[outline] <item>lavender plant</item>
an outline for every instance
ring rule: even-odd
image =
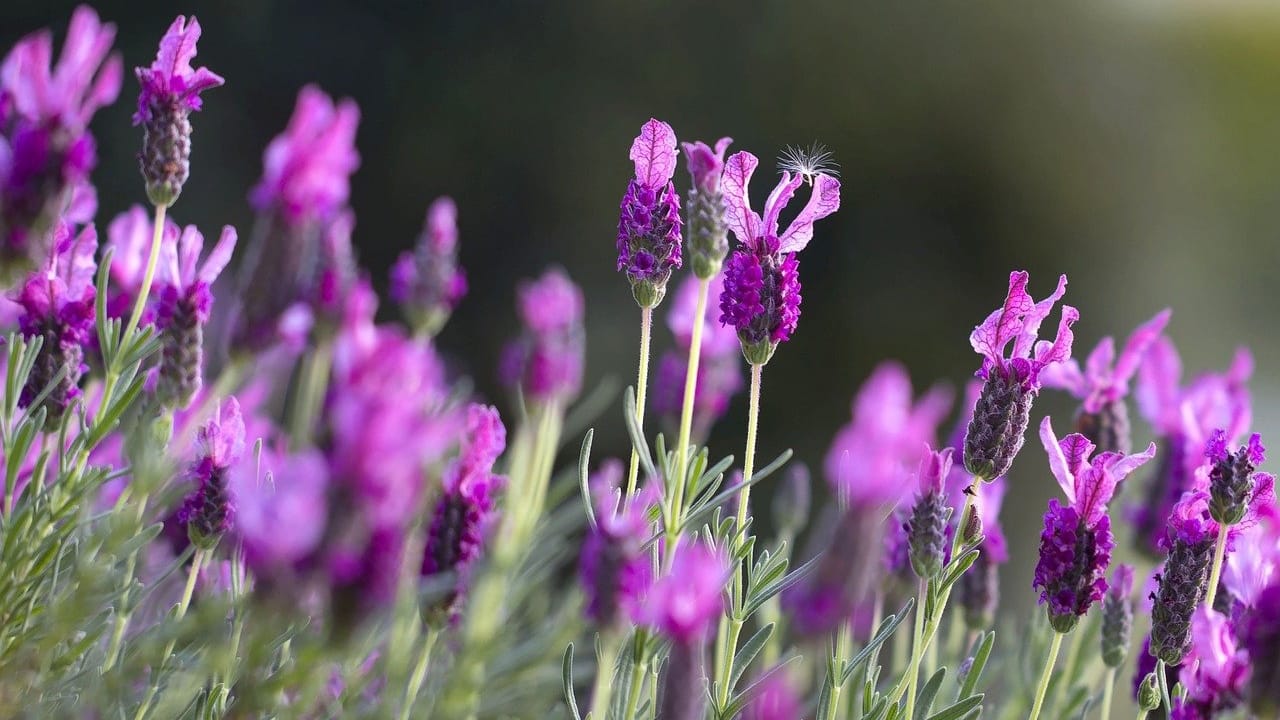
[[[885,361],[864,382],[823,463],[830,501],[811,500],[808,473],[786,450],[766,464],[755,457],[784,418],[761,416],[762,369],[798,329],[801,253],[842,201],[826,150],[786,152],[779,181],[757,215],[748,188],[760,160],[745,150],[724,158],[731,140],[680,144],[672,126],[652,118],[633,142],[615,249],[642,318],[637,383],[620,397],[631,461],[594,458],[595,429],[617,393],[584,387],[586,297],[565,271],[553,267],[515,292],[521,330],[498,363],[510,398],[479,398],[439,335],[467,292],[459,255],[459,208],[447,197],[431,202],[421,234],[392,270],[391,294],[407,323],[377,321],[378,297],[359,262],[350,190],[359,108],[306,86],[284,132],[269,144],[249,200],[259,219],[244,239],[227,226],[207,253],[201,232],[169,217],[193,167],[191,114],[224,78],[192,65],[201,25],[179,16],[162,36],[154,63],[137,69],[142,183],[153,210],[134,205],[110,220],[105,244],[94,228],[92,115],[113,110],[122,74],[112,26],[78,8],[56,64],[47,31],[23,38],[0,65],[0,255],[7,301],[0,395],[0,717],[335,717],[462,718],[569,717],[579,720],[971,720],[978,717],[1113,717],[1117,678],[1131,661],[1135,710],[1183,719],[1275,714],[1280,611],[1280,514],[1260,437],[1251,433],[1247,350],[1227,373],[1202,375],[1183,388],[1165,310],[1137,329],[1118,355],[1109,337],[1080,365],[1070,357],[1078,310],[1064,305],[1054,340],[1039,340],[1040,327],[1066,292],[1065,275],[1045,300],[1032,299],[1027,272],[1012,272],[1005,300],[969,336],[983,363],[966,388],[951,437],[937,441],[953,400],[945,382],[916,397],[905,366]],[[1067,499],[1048,503],[1031,590],[1046,609],[1023,624],[1001,605],[999,571],[1012,557],[1000,516],[1007,486],[1054,477]],[[1048,416],[1038,424],[1048,463],[1020,460],[1035,398],[1048,386],[1082,401],[1073,433],[1059,439]],[[749,377],[743,457],[714,454],[705,444],[741,389],[744,363]],[[666,319],[676,340],[649,388],[651,325],[672,281],[678,283]],[[1137,375],[1136,399],[1158,442],[1130,455],[1129,382]],[[768,529],[754,518],[751,490],[780,476]],[[1112,509],[1135,470],[1153,464],[1138,508]],[[1123,540],[1163,561],[1110,566]],[[682,218],[676,179],[681,147],[691,182]],[[810,195],[788,225],[780,216],[805,185]],[[646,426],[646,399],[675,439]],[[1146,576],[1150,605],[1139,604],[1132,588]]]

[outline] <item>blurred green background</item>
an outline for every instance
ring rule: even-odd
[[[730,136],[768,163],[786,144],[826,143],[840,162],[844,186],[842,211],[821,223],[801,265],[805,304],[798,332],[765,371],[760,453],[767,458],[790,446],[816,470],[858,384],[881,358],[904,360],[920,387],[939,379],[959,386],[979,363],[966,342],[970,328],[1001,301],[1010,269],[1030,269],[1034,295],[1047,294],[1060,271],[1072,278],[1067,300],[1083,311],[1076,333],[1081,355],[1105,334],[1123,335],[1163,306],[1175,307],[1171,331],[1190,369],[1224,366],[1239,342],[1254,348],[1257,427],[1279,431],[1275,275],[1280,261],[1280,10],[1259,3],[1129,2],[1082,4],[807,2],[365,3],[236,1],[212,3],[102,2],[96,8],[120,28],[118,43],[128,67],[150,63],[159,37],[177,12],[196,13],[204,28],[198,60],[228,78],[196,118],[191,180],[173,214],[205,228],[252,222],[245,196],[260,172],[261,150],[288,118],[298,88],[309,82],[357,100],[363,112],[353,196],[360,256],[382,288],[392,258],[414,241],[427,203],[439,193],[456,197],[471,292],[439,342],[489,398],[503,397],[493,378],[499,347],[516,329],[511,311],[514,282],[559,262],[587,289],[589,332],[588,386],[606,376],[629,382],[634,371],[638,316],[624,279],[613,272],[617,203],[631,172],[626,152],[640,125],[652,115],[670,121],[683,141]],[[1046,497],[1056,491],[1034,436],[1015,468],[1005,514],[1015,554],[1005,576],[1007,602],[1029,601],[1035,537]],[[134,161],[141,135],[129,122],[137,82],[128,76],[120,103],[98,115],[100,221],[145,198]],[[8,0],[0,10],[0,39],[6,47],[27,31],[53,24],[61,34],[73,4]],[[741,454],[746,399],[741,397],[711,440],[715,452]],[[598,434],[597,451],[623,449],[621,425],[611,413]],[[1057,413],[1061,432],[1074,404],[1047,392],[1037,409]],[[660,325],[655,352],[671,344]]]

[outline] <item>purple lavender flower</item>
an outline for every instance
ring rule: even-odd
[[[242,462],[235,465],[230,474],[231,495],[236,499],[235,534],[244,548],[246,564],[258,584],[268,583],[276,587],[288,587],[293,578],[318,549],[323,538],[328,513],[329,469],[320,451],[309,449],[288,453],[265,445],[261,454],[254,463]]]
[[[444,474],[442,488],[427,535],[427,541],[421,566],[421,574],[426,577],[452,571],[457,577],[454,592],[445,604],[452,613],[456,613],[467,586],[467,573],[480,556],[488,533],[496,513],[496,497],[505,480],[493,474],[492,466],[505,448],[506,430],[495,408],[474,404],[469,407],[465,435],[459,456]]]
[[[204,244],[204,238],[194,226],[186,226],[177,242],[162,243],[157,283],[158,290],[157,321],[161,331],[161,353],[157,389],[157,394],[163,406],[173,409],[188,407],[202,385],[203,367],[203,329],[209,318],[213,300],[211,286],[231,259],[237,238],[234,228],[224,225],[218,242],[200,265],[199,260]]]
[[[679,200],[672,181],[677,163],[677,141],[673,128],[661,121],[652,118],[642,128],[631,147],[630,158],[635,166],[635,177],[629,183],[622,200],[617,239],[618,258],[617,269],[626,273],[637,302],[642,308],[656,307],[663,299],[672,271],[682,266],[681,237],[682,222],[679,211]]]
[[[1280,580],[1280,530],[1274,518],[1266,518],[1261,521],[1240,530],[1234,549],[1226,558],[1222,572],[1222,585],[1236,604],[1236,615],[1245,613],[1257,604],[1262,593],[1266,588]]]
[[[738,339],[733,329],[719,324],[706,317],[704,322],[694,401],[693,437],[705,438],[710,429],[726,412],[730,402],[743,386]],[[680,284],[668,317],[668,324],[676,338],[677,348],[663,355],[654,379],[649,408],[657,415],[678,419],[683,406],[688,353],[691,344],[699,281],[689,276]],[[723,275],[717,275],[708,282],[708,297],[718,296],[723,287]]]
[[[1214,520],[1223,525],[1230,526],[1239,524],[1261,498],[1264,502],[1273,499],[1274,477],[1266,473],[1255,473],[1255,468],[1265,460],[1265,451],[1258,433],[1251,434],[1247,445],[1229,454],[1225,430],[1218,429],[1209,440],[1205,453],[1211,467],[1209,471],[1210,513]]]
[[[1120,354],[1116,356],[1114,339],[1105,337],[1089,355],[1083,372],[1074,358],[1047,366],[1042,372],[1041,378],[1043,385],[1067,391],[1082,402],[1076,421],[1077,430],[1104,451],[1128,453],[1131,447],[1128,411],[1124,401],[1129,391],[1129,382],[1137,372],[1147,350],[1160,336],[1168,322],[1171,311],[1166,309],[1136,329],[1129,338]]]
[[[207,550],[215,546],[223,534],[232,528],[235,510],[228,479],[229,471],[242,455],[245,445],[245,427],[239,403],[233,396],[220,406],[212,419],[200,429],[197,435],[198,453],[195,461],[188,470],[187,478],[197,486],[186,498],[178,513],[178,522],[186,528],[191,542],[198,547]]]
[[[552,268],[536,281],[526,282],[520,286],[517,306],[525,331],[521,338],[508,346],[503,357],[502,378],[508,386],[521,388],[526,398],[540,402],[568,401],[578,394],[581,387],[585,347],[583,329],[584,301],[581,289],[573,283],[562,269]]]
[[[438,332],[467,291],[466,275],[457,263],[458,231],[456,221],[457,211],[453,199],[442,197],[435,200],[428,209],[425,226],[413,251],[402,253],[391,270],[391,296],[402,308],[416,331],[429,336]]]
[[[952,448],[946,448],[939,452],[934,452],[926,447],[926,451],[921,461],[917,476],[919,490],[916,501],[905,524],[910,554],[911,565],[917,576],[923,579],[931,579],[939,573],[944,562],[947,524],[949,514],[944,491],[946,479],[950,473],[952,462]]]
[[[598,626],[608,628],[619,622],[622,617],[635,616],[652,580],[652,564],[643,547],[653,531],[649,516],[656,493],[642,492],[637,497],[622,500],[612,479],[620,479],[622,467],[616,460],[602,466],[600,473],[593,480],[596,525],[589,530],[581,552],[578,571],[580,581],[587,597],[586,616]]]
[[[1247,652],[1252,674],[1248,695],[1251,710],[1261,717],[1273,716],[1280,708],[1280,662],[1280,584],[1273,583],[1259,594],[1256,604],[1243,623],[1240,634],[1241,644]]]
[[[907,479],[913,466],[918,461],[921,447],[934,442],[938,424],[946,414],[951,404],[950,392],[942,387],[934,387],[913,404],[910,379],[902,365],[886,361],[876,368],[855,396],[852,407],[853,420],[839,430],[825,458],[825,475],[838,494],[852,507],[896,506],[908,491]]]
[[[1178,720],[1210,720],[1221,716],[1242,704],[1249,679],[1250,666],[1244,652],[1238,645],[1233,624],[1223,615],[1208,608],[1201,607],[1196,610],[1192,620],[1192,645],[1186,659],[1186,667],[1191,670],[1181,673],[1181,680],[1187,690],[1187,696],[1175,704],[1172,717]]]
[[[840,202],[840,182],[823,172],[811,176],[783,171],[779,183],[766,201],[763,218],[751,209],[747,187],[759,160],[749,152],[738,152],[726,161],[722,179],[727,225],[739,242],[725,269],[725,285],[720,301],[722,324],[731,325],[737,330],[744,355],[752,365],[766,364],[779,343],[787,341],[794,332],[799,318],[801,301],[797,254],[812,240],[814,223],[838,210]],[[810,181],[814,188],[806,205],[784,231],[779,232],[779,217],[801,184]]]
[[[782,594],[781,602],[790,620],[791,629],[800,637],[812,639],[823,637],[851,618],[865,598],[878,570],[877,563],[881,556],[876,549],[884,544],[882,532],[883,511],[881,507],[851,505],[837,518],[829,537],[825,539],[814,570],[799,583]]]
[[[115,34],[114,24],[102,24],[93,9],[82,5],[74,11],[57,65],[52,64],[52,35],[45,29],[19,40],[0,65],[0,269],[0,275],[22,273],[40,263],[53,249],[50,234],[60,217],[67,222],[88,222],[96,206],[96,196],[87,179],[96,162],[95,143],[87,128],[96,110],[115,101],[121,86],[122,66],[119,55],[109,55]]]
[[[1226,373],[1202,373],[1185,386],[1181,385],[1181,360],[1171,341],[1162,335],[1148,350],[1139,369],[1138,383],[1135,393],[1139,408],[1161,440],[1162,457],[1141,501],[1129,511],[1138,531],[1139,549],[1154,557],[1162,556],[1160,545],[1165,533],[1165,524],[1174,506],[1184,493],[1192,489],[1198,471],[1204,462],[1203,450],[1214,429],[1225,429],[1228,442],[1236,442],[1251,424],[1251,404],[1246,383],[1253,371],[1253,358],[1247,350],[1239,349]]]
[[[789,682],[784,668],[775,668],[770,670],[768,676],[755,685],[750,698],[740,717],[741,720],[795,720],[804,716],[804,705],[799,695]]]
[[[1049,457],[1050,468],[1070,503],[1065,507],[1053,498],[1045,517],[1033,587],[1040,591],[1040,604],[1048,604],[1050,624],[1060,633],[1069,632],[1094,602],[1102,599],[1107,586],[1104,578],[1114,544],[1107,507],[1119,484],[1135,469],[1153,458],[1156,450],[1153,442],[1144,453],[1129,455],[1111,452],[1099,453],[1090,459],[1095,446],[1082,435],[1073,433],[1059,441],[1052,430],[1050,418],[1046,417],[1040,427],[1041,440]]]
[[[1074,307],[1064,305],[1056,338],[1053,342],[1036,340],[1040,325],[1065,292],[1067,278],[1061,275],[1056,291],[1038,304],[1026,291],[1029,275],[1024,271],[1015,271],[1010,276],[1008,292],[1004,304],[975,328],[970,338],[973,349],[983,356],[983,363],[977,374],[985,383],[975,407],[964,444],[964,466],[974,476],[987,482],[1006,473],[1022,446],[1032,401],[1040,388],[1039,373],[1051,364],[1067,360],[1070,356],[1073,337],[1071,327],[1080,316]],[[1012,353],[1006,358],[1006,350],[1012,341]]]
[[[1163,573],[1157,576],[1158,588],[1153,597],[1150,653],[1171,666],[1181,664],[1190,647],[1192,614],[1206,593],[1211,559],[1219,528],[1209,515],[1208,494],[1202,491],[1193,491],[1184,494],[1171,513],[1162,545],[1168,554]]]
[[[51,430],[57,427],[75,399],[80,396],[79,382],[87,367],[84,363],[84,347],[94,335],[94,317],[97,235],[93,225],[88,225],[77,235],[73,236],[71,227],[62,222],[53,233],[55,248],[42,269],[30,276],[13,299],[22,307],[18,325],[25,339],[43,338],[43,343],[19,398],[19,405],[26,408],[52,383],[52,388],[41,404],[47,413],[45,428]]]
[[[688,252],[695,277],[708,279],[718,275],[728,251],[727,232],[724,215],[725,207],[720,187],[725,154],[733,139],[725,137],[717,141],[713,149],[701,141],[681,144],[692,181],[687,204]]]
[[[1115,668],[1123,664],[1129,648],[1133,611],[1133,604],[1131,599],[1134,577],[1134,568],[1126,564],[1117,564],[1113,571],[1112,578],[1103,601],[1103,615],[1101,635],[1101,654],[1104,662],[1108,667]]]
[[[192,69],[191,64],[202,29],[193,15],[189,22],[182,16],[178,16],[162,38],[156,60],[149,68],[137,67],[135,72],[141,86],[137,111],[133,119],[135,125],[142,125],[144,129],[143,149],[139,160],[149,199],[157,206],[170,206],[176,201],[189,174],[190,143],[191,129],[189,114],[202,108],[201,92],[224,84],[224,79],[206,68]]]

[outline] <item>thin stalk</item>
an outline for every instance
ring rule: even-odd
[[[1104,683],[1104,690],[1101,711],[1100,720],[1109,720],[1111,712],[1113,698],[1116,673],[1116,668],[1109,668]]]
[[[1063,633],[1054,632],[1045,666],[1038,684],[1033,706],[1027,720],[1037,720],[1043,707],[1043,703],[1061,645],[1063,638]]]
[[[1148,711],[1140,709],[1136,720],[1146,720],[1148,715]]]
[[[290,418],[290,435],[295,447],[303,447],[309,442],[327,389],[332,362],[332,344],[323,341],[303,359],[299,374],[298,387]]]
[[[908,680],[906,692],[906,702],[904,718],[914,718],[914,713],[919,674],[919,665],[921,661],[923,632],[923,623],[928,587],[927,580],[921,578],[919,584],[918,600],[914,610],[914,623],[911,659],[906,669]]]
[[[826,720],[836,720],[838,715],[840,698],[843,686],[842,679],[844,662],[849,653],[849,640],[851,636],[851,627],[849,622],[845,621],[840,624],[836,631],[836,635],[832,644],[833,651],[828,666],[828,672],[831,677],[831,690],[830,699],[827,709]]]
[[[744,487],[738,497],[737,528],[739,533],[746,522],[750,488],[749,483],[753,475],[756,446],[757,430],[763,365],[753,365],[751,367],[751,379],[750,384],[747,435],[743,471],[743,479]]]
[[[647,671],[647,663],[633,663],[627,701],[626,710],[623,720],[633,720],[636,716],[638,710],[640,699],[643,694],[645,678]],[[605,720],[603,716],[594,720]],[[654,699],[656,703],[656,690]]]
[[[672,509],[673,527],[678,527],[682,516],[684,496],[689,478],[686,477],[688,457],[688,449],[691,439],[694,404],[700,360],[703,329],[706,311],[709,288],[709,279],[700,279],[699,284],[687,364],[680,425],[676,451],[675,479],[673,491]],[[678,540],[678,536],[667,541]]]
[[[176,625],[184,618],[193,595],[195,584],[206,555],[206,551],[202,549],[197,549],[193,557],[183,594],[176,609],[172,622]],[[135,715],[133,720],[143,720],[147,714],[160,686],[160,679],[157,675],[149,684],[146,694]],[[168,641],[162,654],[159,668],[163,669],[174,650],[176,643],[176,638]]]
[[[646,307],[641,309],[641,336],[636,394],[636,417],[637,423],[643,430],[643,422],[645,410],[650,350],[651,329],[653,309]],[[627,488],[627,497],[633,496],[636,490],[638,474],[639,456],[637,451],[633,446],[631,454]]]
[[[1227,527],[1220,524],[1219,528],[1214,557],[1205,599],[1205,607],[1212,609],[1216,598],[1222,567],[1224,563],[1226,546],[1229,532]]]
[[[727,631],[724,636],[724,640],[722,660],[718,677],[716,702],[718,708],[724,708],[728,703],[732,692],[731,681],[733,659],[736,652],[736,646],[741,634],[743,622],[735,617],[728,619]]]
[[[1065,682],[1060,683],[1055,690],[1055,697],[1058,697],[1057,692],[1065,693],[1069,691],[1068,685],[1074,680],[1074,674],[1086,633],[1082,631],[1074,633],[1065,658],[1064,670],[1066,674]]]
[[[613,684],[613,672],[618,652],[619,644],[614,633],[605,631],[601,639],[601,652],[597,659],[596,670],[591,697],[591,708],[588,716],[589,720],[606,720]]]
[[[162,242],[165,217],[167,206],[158,204],[155,208],[153,235],[143,279],[129,320],[121,336],[122,340],[129,338],[137,328],[146,305],[153,282]]]
[[[409,680],[402,705],[400,716],[400,720],[408,720],[411,716],[413,707],[423,684],[430,662],[431,654],[438,637],[438,631],[429,626],[425,630],[425,635],[422,649]]]

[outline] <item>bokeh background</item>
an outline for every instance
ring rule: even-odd
[[[426,3],[241,0],[176,4],[132,0],[96,3],[103,18],[117,22],[126,66],[150,63],[158,39],[177,12],[196,13],[204,28],[199,60],[227,78],[195,119],[193,173],[174,215],[204,227],[251,226],[246,194],[260,172],[261,150],[288,119],[298,88],[310,82],[359,102],[363,115],[358,141],[363,160],[352,189],[360,257],[382,289],[390,261],[413,242],[430,199],[445,193],[457,199],[470,294],[439,341],[488,398],[504,398],[494,378],[500,345],[517,329],[511,309],[515,282],[558,262],[588,291],[588,386],[609,376],[626,383],[634,373],[638,316],[624,279],[613,272],[617,204],[631,171],[626,152],[640,125],[652,115],[667,120],[684,140],[729,136],[767,161],[789,144],[824,143],[837,155],[844,185],[842,210],[821,224],[802,260],[804,311],[796,338],[778,352],[765,375],[760,451],[767,459],[789,446],[818,473],[827,444],[849,414],[850,397],[874,364],[888,357],[904,361],[921,388],[937,380],[959,386],[978,365],[966,335],[1002,299],[1009,270],[1028,268],[1037,297],[1049,291],[1060,271],[1072,278],[1067,300],[1083,312],[1076,334],[1082,354],[1105,334],[1121,335],[1165,305],[1176,309],[1170,331],[1191,370],[1225,366],[1238,343],[1254,348],[1257,428],[1280,431],[1276,278],[1280,255],[1280,10],[1262,3],[1121,1],[1102,4],[867,2]],[[1056,491],[1034,436],[1015,468],[1004,520],[1016,539],[1005,579],[1007,603],[1028,602],[1034,543],[1045,499]],[[120,103],[98,115],[100,220],[145,199],[134,158],[141,136],[129,123],[136,83],[128,77]],[[43,25],[64,29],[73,3],[9,0],[0,7],[0,45]],[[717,454],[741,453],[746,398],[740,398],[710,442]],[[600,422],[596,453],[624,450],[619,409]],[[1037,409],[1057,413],[1064,429],[1073,403],[1047,392]],[[655,340],[657,354],[672,341],[661,326]]]

